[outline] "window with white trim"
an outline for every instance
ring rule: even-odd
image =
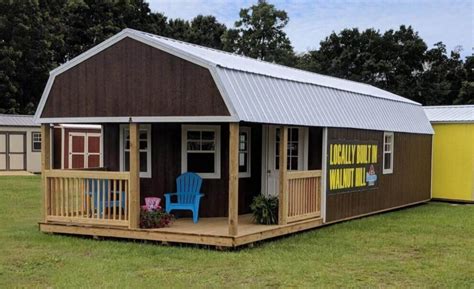
[[[32,132],[32,151],[35,152],[40,152],[41,150],[41,144],[42,140],[41,136],[41,132]]]
[[[303,135],[299,135],[304,133],[303,128],[293,127],[288,127],[287,164],[287,170],[297,170],[302,169],[302,164],[300,162],[305,160],[300,157],[303,153],[302,148],[302,142],[305,142],[307,138]],[[280,128],[276,128],[275,135],[276,133],[275,146],[275,170],[279,170],[279,166],[280,140]]]
[[[392,132],[386,132],[384,133],[383,154],[383,174],[389,174],[393,173],[393,158],[394,138],[394,133]]]
[[[145,178],[151,178],[151,125],[140,125],[139,132],[139,143],[140,165],[140,177]],[[130,158],[130,140],[129,125],[121,125],[120,134],[120,171],[129,171],[130,166],[129,162]]]
[[[241,127],[239,134],[239,177],[251,177],[251,160],[250,156],[251,144],[251,131],[250,127]]]
[[[221,158],[220,145],[220,126],[190,125],[182,125],[182,163],[181,167],[182,172],[193,172],[199,174],[202,178],[215,179],[219,179],[221,176],[220,162]]]

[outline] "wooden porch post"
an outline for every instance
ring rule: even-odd
[[[140,166],[139,143],[139,124],[135,123],[130,123],[129,131],[130,157],[129,165],[130,177],[129,184],[130,188],[129,193],[129,228],[139,228],[140,210]]]
[[[287,224],[288,208],[288,201],[287,178],[287,160],[288,138],[288,127],[284,126],[280,126],[280,135],[279,158],[279,214],[278,219],[279,225],[283,225]]]
[[[41,124],[41,134],[42,138],[41,147],[41,161],[42,183],[43,205],[43,219],[45,222],[47,217],[50,212],[49,190],[49,186],[45,174],[46,170],[51,170],[51,130],[49,124]]]
[[[230,123],[229,126],[229,192],[228,213],[229,235],[238,235],[238,184],[239,180],[238,173],[239,139],[239,123]]]

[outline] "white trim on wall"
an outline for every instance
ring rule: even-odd
[[[393,159],[394,151],[394,132],[384,132],[383,137],[383,145],[382,149],[383,153],[382,166],[383,174],[392,174],[393,172],[393,167],[394,163]],[[386,152],[385,150],[385,146],[387,143],[385,142],[386,136],[391,136],[390,151],[390,167],[389,169],[385,169],[385,156]]]
[[[104,139],[103,130],[102,126],[100,126],[100,167],[104,167]]]
[[[83,157],[83,168],[88,168],[88,159],[87,155],[88,149],[88,143],[87,136],[85,132],[69,132],[68,137],[68,169],[72,169],[73,165],[72,163],[73,161],[73,156],[76,155],[82,155]],[[84,147],[82,151],[83,152],[74,152],[73,149],[73,138],[75,137],[83,137]],[[64,153],[64,151],[61,152]]]
[[[323,130],[322,145],[322,165],[321,186],[321,215],[324,223],[326,222],[327,202],[327,194],[326,190],[327,184],[327,155],[328,133],[328,128],[324,126]]]
[[[170,123],[174,122],[189,123],[201,123],[224,122],[236,122],[235,118],[231,116],[154,116],[140,117],[121,116],[117,117],[86,117],[64,118],[42,118],[37,120],[38,123],[85,123],[83,124],[92,123],[127,123],[131,122],[138,123]]]
[[[268,159],[268,137],[269,125],[263,124],[262,125],[262,133],[261,164],[261,194],[265,196],[268,196],[267,187],[267,183],[268,175],[267,177]]]
[[[32,131],[31,134],[31,152],[41,152],[41,144],[42,136],[41,132]],[[36,136],[39,135],[39,141],[40,147],[39,149],[35,149],[34,147],[35,143],[38,143],[38,141],[35,141],[35,136]]]
[[[247,134],[247,152],[246,150],[247,156],[247,171],[245,172],[239,172],[239,178],[250,178],[251,176],[251,166],[252,162],[251,157],[251,128],[249,127],[242,126],[240,127],[239,138],[239,168],[240,166],[240,133],[242,133],[243,132]]]
[[[221,125],[182,125],[181,128],[182,132],[181,143],[181,172],[184,173],[188,171],[187,164],[187,130],[208,131],[213,131],[215,134],[214,164],[214,173],[196,173],[204,179],[221,179]]]
[[[65,131],[64,127],[61,127],[60,125],[61,133],[61,142],[60,146],[61,152],[61,169],[65,169],[64,166],[64,143]],[[53,135],[54,133],[54,127],[53,129]]]
[[[301,127],[300,130],[301,131],[303,132],[303,149],[304,157],[303,166],[303,170],[308,170],[309,154],[309,128],[307,127]]]
[[[152,178],[152,165],[151,160],[152,160],[151,156],[152,152],[151,133],[151,124],[141,124],[139,127],[139,131],[147,131],[147,151],[146,149],[147,157],[147,172],[140,172],[140,178]],[[125,161],[124,154],[125,156],[124,139],[124,134],[125,130],[129,130],[129,124],[121,124],[120,127],[119,138],[120,144],[119,155],[120,171],[125,171]],[[143,152],[145,151],[140,151]]]
[[[433,175],[434,171],[433,167],[434,149],[434,137],[436,137],[436,135],[432,135],[431,140],[431,161],[430,182],[430,200],[433,196]],[[473,198],[474,200],[474,181],[473,183],[473,191],[472,189]]]

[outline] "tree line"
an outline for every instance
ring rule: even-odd
[[[147,2],[140,0],[0,0],[0,113],[34,113],[51,70],[101,42],[127,27],[206,46],[310,71],[370,84],[427,105],[450,104],[474,104],[474,57],[461,58],[459,48],[448,52],[442,41],[430,48],[412,27],[402,25],[398,29],[381,32],[374,29],[360,30],[355,28],[334,32],[321,41],[319,48],[296,54],[284,29],[290,20],[287,13],[264,0],[260,0],[250,7],[241,9],[234,26],[229,28],[211,15],[198,15],[189,21],[181,19],[169,19],[162,13],[151,11]]]

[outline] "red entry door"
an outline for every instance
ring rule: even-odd
[[[101,161],[101,133],[69,132],[69,156],[68,165],[69,169],[97,168],[102,166]]]

